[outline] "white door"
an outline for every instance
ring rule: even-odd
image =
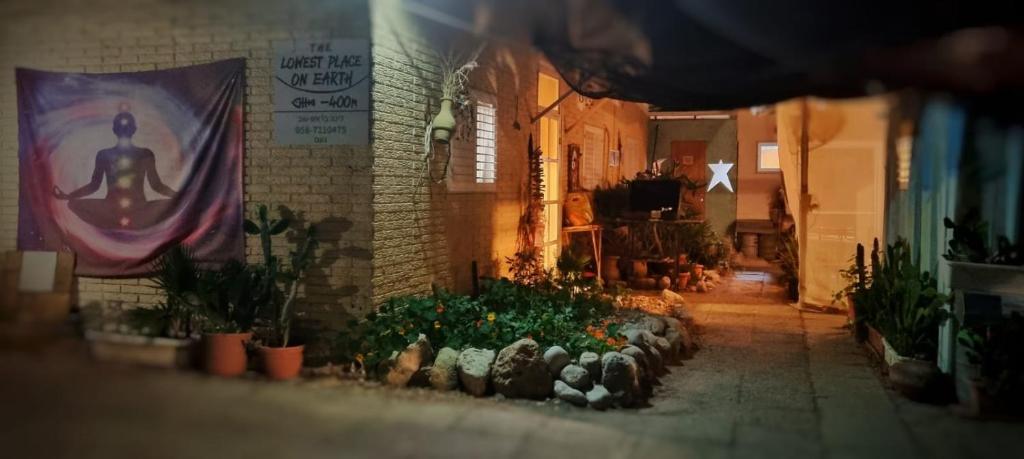
[[[562,216],[561,206],[560,159],[560,120],[558,111],[556,106],[539,120],[540,147],[543,152],[544,218],[544,230],[542,244],[543,266],[547,269],[553,269],[560,254],[560,239]],[[559,79],[539,72],[538,77],[538,105],[540,110],[544,110],[558,99],[559,93]]]

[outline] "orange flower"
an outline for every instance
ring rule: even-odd
[[[444,305],[439,303],[436,309],[437,314],[442,314],[445,310]]]
[[[398,333],[398,334],[403,335],[406,333],[406,332],[405,328],[399,328]]]
[[[496,319],[496,315],[494,312],[490,312],[487,314],[487,318],[488,322],[494,322]]]
[[[606,341],[607,344],[613,346],[614,346],[616,342],[615,342],[614,338],[608,338]]]

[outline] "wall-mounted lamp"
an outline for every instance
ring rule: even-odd
[[[453,100],[450,98],[443,98],[438,112],[431,123],[433,140],[444,144],[448,144],[450,140],[451,134],[455,128],[456,122],[452,109]]]

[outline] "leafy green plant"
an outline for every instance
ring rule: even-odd
[[[795,237],[792,232],[787,232],[782,234],[780,238],[779,253],[780,266],[782,270],[780,281],[787,286],[787,295],[789,299],[794,301],[799,299],[799,248]]]
[[[863,245],[858,242],[854,257],[850,261],[851,265],[839,272],[840,276],[845,283],[844,287],[833,294],[833,300],[836,302],[842,302],[848,297],[854,297],[855,293],[864,291],[868,286],[870,279],[865,260],[865,249]],[[851,307],[856,307],[852,304]]]
[[[969,363],[979,366],[979,376],[987,393],[1005,405],[1018,408],[1024,406],[1024,355],[1024,319],[1019,312],[1013,312],[1011,316],[1000,322],[977,327],[965,327],[958,333],[957,340],[965,348]]]
[[[362,320],[350,322],[348,331],[340,336],[337,345],[339,354],[362,362],[371,371],[393,354],[417,339],[419,334],[425,335],[435,347],[445,346],[460,350],[469,347],[486,348],[498,350],[521,338],[532,338],[542,346],[561,345],[572,353],[587,351],[604,352],[622,343],[617,337],[618,325],[608,319],[614,309],[609,298],[588,289],[576,291],[561,278],[548,274],[542,281],[532,285],[519,284],[506,279],[485,281],[481,294],[476,298],[450,293],[435,287],[432,295],[395,297]]]
[[[153,280],[158,288],[165,294],[165,299],[153,307],[141,307],[128,311],[128,323],[134,328],[148,335],[185,338],[198,331],[198,323],[201,313],[207,304],[216,300],[217,288],[214,275],[202,269],[196,259],[192,250],[184,245],[176,245],[171,247],[153,263]]]
[[[216,301],[208,303],[204,315],[208,322],[207,328],[213,331],[229,333],[247,332],[251,331],[263,307],[269,303],[268,291],[265,287],[266,281],[263,270],[258,266],[250,266],[238,261],[229,261],[216,275],[216,284],[219,294],[215,297]]]
[[[299,288],[308,269],[313,263],[318,242],[315,238],[315,227],[311,225],[306,229],[303,237],[296,250],[290,252],[290,265],[288,269],[282,271],[279,276],[283,282],[285,295],[284,300],[278,304],[274,322],[274,329],[276,341],[283,347],[287,347],[290,338],[291,324],[294,313],[294,305],[298,295]]]
[[[989,223],[981,219],[979,213],[976,209],[972,209],[956,223],[948,217],[944,219],[944,226],[952,231],[952,237],[948,242],[947,252],[942,256],[951,261],[1019,266],[1024,265],[1024,249],[1018,244],[1011,243],[1009,239],[1004,236],[997,237],[995,251],[988,246]]]
[[[597,288],[596,277],[590,278],[585,277],[585,271],[587,267],[593,261],[593,257],[586,252],[584,249],[574,244],[563,248],[562,252],[556,262],[556,267],[558,271],[562,285],[566,287],[572,292],[576,292],[584,289]]]
[[[267,206],[260,205],[257,211],[256,220],[245,219],[244,226],[246,233],[260,236],[263,261],[262,266],[248,266],[243,277],[236,279],[235,292],[237,301],[245,301],[268,308],[270,313],[271,330],[270,343],[275,346],[287,347],[291,339],[291,327],[295,312],[295,307],[300,287],[307,271],[315,260],[315,252],[319,244],[314,224],[297,231],[300,236],[296,248],[290,252],[287,267],[273,253],[272,237],[282,234],[293,224],[290,219],[283,217],[276,219],[270,218]],[[256,290],[246,292],[247,286]]]
[[[876,238],[871,256],[872,269],[870,275],[863,273],[863,285],[859,279],[863,267],[857,266],[858,286],[852,290],[858,321],[864,321],[878,329],[898,354],[926,360],[934,359],[937,347],[938,327],[949,316],[943,306],[949,298],[938,291],[936,279],[918,265],[912,262],[909,244],[903,238],[886,247],[884,254],[880,253],[879,246]]]
[[[955,222],[948,217],[944,219],[944,227],[953,231],[952,239],[948,240],[948,249],[944,257],[948,260],[981,263],[985,263],[989,257],[989,250],[986,242],[989,229],[987,222],[981,220],[979,213],[975,210],[967,213],[959,222]]]

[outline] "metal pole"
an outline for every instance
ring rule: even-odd
[[[799,221],[797,238],[798,242],[798,280],[799,286],[798,305],[802,309],[805,304],[806,278],[808,257],[807,252],[808,215],[810,208],[810,197],[808,185],[809,139],[809,108],[806,96],[801,101],[801,122],[800,149],[800,184]]]

